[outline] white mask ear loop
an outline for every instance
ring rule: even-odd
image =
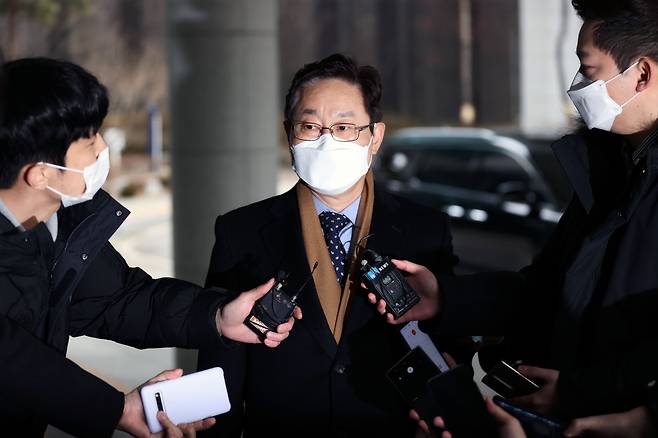
[[[76,169],[63,166],[56,165],[44,162],[39,162],[38,165],[44,165],[44,166],[53,168],[65,171],[69,171],[84,174],[83,170]]]
[[[612,78],[604,82],[606,84],[608,84],[610,82],[611,82],[624,74],[629,70],[638,64],[639,64],[639,60],[637,61],[631,65],[629,67]]]
[[[64,171],[69,171],[84,174],[84,171],[64,166],[55,165],[50,163],[43,162],[39,162],[36,164],[41,165],[43,165],[47,167],[58,169]],[[46,188],[52,192],[62,197],[66,196],[65,194],[53,188],[48,185]]]
[[[65,194],[49,186],[46,186],[47,189],[52,192],[62,197],[66,196]]]
[[[624,103],[619,106],[623,108],[627,105],[627,104],[634,100],[637,96],[641,94],[641,92],[636,92],[635,95],[630,98]]]
[[[639,60],[638,60],[622,72],[619,73],[619,74],[605,82],[606,85],[610,82],[616,79],[624,74],[629,70],[635,66],[639,64]],[[624,107],[638,96],[642,92],[636,92],[632,97],[622,104],[620,104],[621,109],[622,108]]]

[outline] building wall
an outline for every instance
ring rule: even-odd
[[[551,1],[519,0],[520,50],[519,56],[520,64],[520,127],[523,132],[532,135],[556,137],[570,130],[573,115],[573,108],[567,97],[566,92],[579,66],[578,60],[575,54],[578,32],[581,22],[567,1]]]
[[[532,134],[551,136],[567,130],[572,110],[564,94],[578,66],[574,51],[579,23],[568,0],[282,0],[278,12],[280,65],[279,96],[284,96],[295,71],[305,64],[336,52],[343,52],[379,69],[384,83],[383,103],[387,120],[393,125],[418,124],[460,124],[459,112],[464,92],[460,68],[459,1],[470,2],[472,13],[472,86],[477,125],[518,128]],[[96,73],[112,92],[112,110],[124,112],[140,111],[153,102],[165,109],[167,105],[166,68],[164,59],[165,15],[164,0],[85,0],[86,10],[63,9],[64,16],[50,24],[24,14],[18,16],[15,46],[17,56],[47,55],[72,59]],[[6,15],[0,15],[0,45],[7,47]]]
[[[473,55],[474,101],[477,113],[476,120],[479,124],[490,126],[505,125],[517,125],[519,118],[519,21],[517,0],[473,0],[473,26],[474,42]]]
[[[460,124],[459,113],[463,98],[463,89],[460,68],[459,0],[282,0],[280,10],[281,90],[284,94],[295,71],[307,62],[318,60],[332,53],[341,52],[355,58],[362,64],[373,64],[381,73],[384,85],[383,105],[387,119],[394,119],[403,124]],[[519,120],[518,5],[516,0],[468,0],[472,6],[472,70],[470,75],[477,118],[476,123],[507,126],[516,124]]]

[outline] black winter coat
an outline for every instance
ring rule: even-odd
[[[443,309],[440,317],[422,324],[425,329],[445,335],[481,334],[504,335],[517,347],[516,352],[533,364],[559,369],[558,396],[564,417],[577,417],[623,411],[646,403],[646,384],[658,376],[658,236],[658,145],[655,138],[650,142],[645,156],[635,164],[629,160],[621,136],[594,130],[583,134],[568,136],[555,143],[553,147],[574,188],[575,194],[547,245],[530,266],[518,272],[503,272],[439,278],[443,297]],[[573,264],[582,247],[588,246],[605,227],[614,230],[607,244],[600,250],[601,264],[594,272]],[[590,297],[568,296],[564,293],[567,276],[591,277],[595,283]],[[566,317],[581,297],[587,305],[576,320]],[[594,252],[581,259],[587,261],[600,253]]]
[[[232,407],[231,412],[217,417],[217,424],[202,436],[233,437],[319,437],[412,436],[416,425],[408,419],[408,408],[385,377],[386,371],[408,351],[397,326],[388,325],[367,300],[365,292],[352,295],[340,342],[336,343],[323,312],[314,281],[309,281],[300,293],[298,303],[303,312],[303,317],[280,347],[271,350],[259,345],[240,345],[231,349],[199,350],[199,369],[220,366],[224,369]],[[233,211],[217,218],[215,230],[216,240],[207,277],[207,285],[235,289],[250,288],[265,281],[281,269],[290,273],[291,287],[297,288],[310,274],[303,238],[296,189],[286,193]],[[423,263],[442,273],[452,272],[456,260],[452,253],[451,236],[445,214],[384,193],[376,185],[370,237],[364,245],[384,255]]]
[[[69,336],[84,335],[112,340],[139,348],[164,347],[211,347],[219,344],[214,317],[219,306],[232,297],[174,279],[153,279],[138,268],[130,268],[108,241],[130,212],[104,192],[99,192],[93,200],[58,211],[59,229],[56,243],[43,223],[22,233],[0,214],[0,421],[4,436],[9,426],[9,436],[43,436],[46,425],[51,424],[77,436],[110,436],[123,411],[124,395],[101,380],[86,372],[65,357]]]

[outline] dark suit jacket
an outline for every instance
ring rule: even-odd
[[[218,418],[218,423],[208,434],[216,436],[239,436],[243,428],[246,437],[281,436],[411,436],[414,426],[408,419],[408,409],[385,379],[385,373],[407,350],[398,328],[387,324],[367,301],[365,293],[355,294],[345,319],[343,336],[337,346],[324,315],[314,285],[311,280],[300,295],[298,302],[303,311],[303,319],[297,322],[289,338],[274,350],[261,345],[235,345],[232,349],[202,350],[199,354],[199,370],[219,365],[224,369],[233,410]],[[295,188],[286,193],[233,211],[216,219],[216,238],[207,279],[208,285],[247,290],[265,282],[282,268],[290,273],[290,288],[298,287],[310,274],[303,241]],[[447,220],[444,214],[392,196],[376,189],[371,231],[375,235],[367,240],[367,246],[384,255],[419,262],[438,272],[450,273],[455,263]]]

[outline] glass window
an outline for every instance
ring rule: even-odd
[[[418,169],[417,176],[422,182],[446,185],[470,189],[474,189],[474,174],[477,166],[476,155],[473,151],[465,149],[439,149],[437,150],[426,150],[421,153],[418,158]]]
[[[479,177],[477,179],[480,190],[495,193],[498,191],[501,184],[510,182],[521,183],[528,185],[530,182],[530,177],[526,171],[513,159],[508,155],[496,152],[481,152],[479,156],[478,170],[477,171]]]

